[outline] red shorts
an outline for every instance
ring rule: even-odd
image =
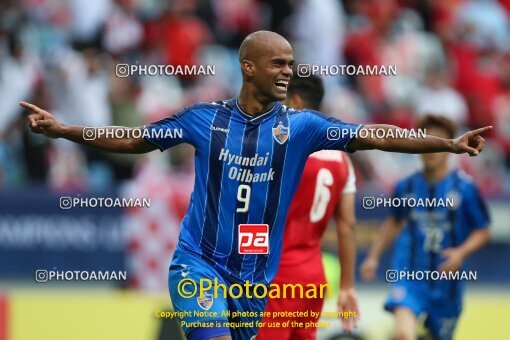
[[[323,304],[323,299],[321,298],[314,299],[300,298],[286,298],[288,299],[277,298],[273,299],[269,298],[264,312],[270,312],[287,311],[292,312],[296,311],[300,312],[304,312],[308,311],[308,317],[290,317],[263,318],[262,323],[263,321],[264,326],[259,328],[256,338],[256,340],[272,340],[276,339],[280,340],[295,339],[311,339],[315,340],[317,329],[314,327],[303,328],[283,327],[268,327],[269,323],[270,325],[280,321],[280,325],[287,321],[293,322],[291,321],[301,322],[304,326],[308,322],[318,322],[318,319],[310,317],[310,310],[320,314]]]

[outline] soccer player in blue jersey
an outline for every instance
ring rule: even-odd
[[[395,188],[394,198],[434,199],[446,203],[436,206],[406,208],[400,207],[393,208],[391,216],[383,223],[378,236],[361,267],[362,278],[370,281],[374,279],[380,256],[398,235],[391,270],[399,272],[436,271],[436,277],[442,272],[455,272],[461,270],[465,258],[486,244],[490,240],[488,211],[479,191],[471,179],[461,171],[448,169],[448,153],[433,153],[422,155],[424,166],[422,170],[400,181]],[[462,299],[465,281],[457,280],[411,280],[405,276],[393,284],[392,292],[385,304],[385,309],[393,313],[396,321],[396,339],[401,340],[416,339],[418,317],[426,314],[425,325],[432,339],[452,339],[454,330],[462,308]],[[433,135],[450,139],[456,132],[453,122],[441,116],[423,116],[419,127]],[[387,273],[387,280],[394,282],[397,276],[390,277]],[[454,204],[447,204],[447,198]]]
[[[195,185],[189,208],[182,222],[179,240],[170,266],[169,277],[169,288],[174,310],[181,312],[181,324],[188,339],[249,339],[255,336],[259,312],[264,310],[267,298],[251,299],[245,294],[239,298],[224,297],[221,288],[216,295],[204,294],[185,298],[182,293],[184,280],[216,279],[227,286],[248,281],[252,284],[269,284],[277,271],[281,249],[286,214],[308,156],[321,148],[351,151],[371,149],[410,153],[445,152],[477,154],[483,149],[484,141],[480,134],[492,127],[487,127],[469,132],[455,139],[446,139],[429,136],[421,139],[374,138],[369,133],[354,139],[355,132],[369,127],[395,131],[398,127],[386,125],[364,126],[344,123],[314,110],[293,110],[279,103],[286,98],[287,87],[292,77],[293,55],[291,46],[285,38],[273,32],[259,31],[248,35],[240,46],[239,53],[243,83],[238,97],[230,100],[194,104],[167,118],[139,128],[144,133],[121,133],[126,127],[108,127],[100,130],[60,124],[50,113],[28,103],[20,104],[33,112],[28,118],[29,126],[34,133],[41,133],[52,138],[63,138],[107,151],[125,153],[145,153],[158,149],[162,151],[180,143],[189,143],[195,147]],[[226,312],[245,312],[239,320],[253,323],[253,327],[236,327],[226,321],[237,321]],[[106,129],[111,135],[102,133]]]

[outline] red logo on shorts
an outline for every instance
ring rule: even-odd
[[[240,224],[238,231],[238,250],[239,254],[269,254],[269,226],[266,224]]]

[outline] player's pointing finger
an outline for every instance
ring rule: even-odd
[[[21,106],[31,110],[36,113],[38,113],[43,110],[32,104],[25,102],[20,102],[20,104]]]
[[[471,131],[472,135],[478,135],[490,130],[494,127],[491,126],[488,126],[481,128]]]

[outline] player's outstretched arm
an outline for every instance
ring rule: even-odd
[[[84,138],[84,127],[78,126],[73,126],[65,125],[57,121],[52,114],[30,103],[22,102],[19,104],[33,113],[27,117],[30,128],[33,133],[42,134],[50,138],[64,138],[77,143],[90,146],[101,150],[120,153],[145,153],[155,150],[156,146],[146,141],[143,137],[136,138],[135,136],[140,134],[127,133],[117,134],[113,133],[116,129],[130,130],[130,128],[120,127],[108,127],[100,128],[106,131],[110,129],[112,133],[101,135],[97,134],[92,138]],[[120,136],[120,138],[111,138],[107,136]],[[85,128],[88,129],[95,129],[93,128]]]
[[[395,138],[394,136],[403,135],[394,131],[401,129],[395,126],[374,124],[375,125],[367,125],[362,128],[369,131],[360,131],[357,138],[348,146],[352,150],[363,150],[376,149],[385,151],[407,153],[422,153],[449,152],[458,154],[467,153],[471,156],[476,156],[484,149],[485,141],[480,135],[485,132],[491,130],[493,126],[488,126],[467,132],[456,139],[445,139],[428,135],[424,138]],[[379,133],[375,134],[370,132],[378,129],[391,130],[396,133],[386,134],[392,138],[381,138]]]
[[[380,257],[388,247],[393,242],[400,232],[404,224],[404,220],[398,220],[393,217],[388,217],[383,223],[379,231],[378,235],[371,248],[366,258],[361,265],[360,272],[362,279],[366,281],[374,281]]]

